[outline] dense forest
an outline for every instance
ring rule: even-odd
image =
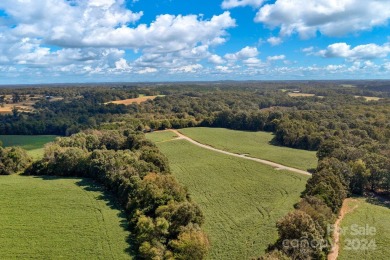
[[[0,89],[0,95],[39,95],[61,97],[59,101],[41,100],[34,104],[35,111],[31,113],[14,110],[12,114],[0,115],[0,134],[55,134],[65,136],[47,147],[44,159],[35,163],[26,170],[26,174],[41,175],[52,175],[59,171],[66,176],[93,177],[116,194],[128,213],[139,254],[145,258],[174,256],[181,259],[202,259],[207,252],[208,244],[207,237],[200,228],[204,218],[196,204],[190,201],[188,194],[170,175],[167,161],[153,143],[144,139],[143,133],[160,129],[205,126],[251,131],[267,131],[275,133],[274,144],[317,151],[318,165],[307,185],[300,202],[295,205],[295,209],[277,223],[279,238],[275,244],[271,245],[264,259],[324,259],[329,251],[327,225],[334,223],[344,199],[350,196],[371,193],[387,197],[390,192],[390,83],[386,81],[364,81],[354,82],[315,82],[252,82],[236,83],[232,82],[177,84],[138,84],[130,86],[63,87],[59,88],[50,87],[9,89]],[[109,101],[131,98],[141,95],[164,95],[140,104],[121,105],[105,104]],[[322,240],[319,246],[303,248],[286,247],[283,241],[295,239],[307,241],[307,246]],[[5,155],[5,149],[1,149],[0,153]]]

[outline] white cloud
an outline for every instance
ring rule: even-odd
[[[318,55],[328,58],[344,58],[350,60],[368,60],[378,58],[384,58],[388,56],[390,52],[390,44],[388,43],[381,45],[373,44],[359,45],[353,48],[349,45],[345,43],[335,43],[328,46],[327,49],[319,51]]]
[[[377,0],[373,1],[351,0],[277,0],[275,3],[262,6],[255,17],[255,21],[263,23],[273,28],[280,27],[280,35],[287,36],[297,32],[302,38],[314,37],[317,31],[329,36],[338,36],[360,31],[369,30],[374,27],[387,24],[390,17],[390,0]]]
[[[224,64],[226,62],[223,58],[218,55],[213,54],[213,55],[210,56],[208,60],[212,63],[215,64]]]
[[[244,64],[249,67],[255,67],[264,66],[264,65],[260,59],[253,57],[243,60],[243,64]]]
[[[140,70],[136,73],[140,74],[143,74],[154,73],[158,71],[156,68],[146,67],[148,68],[145,68],[141,70]]]
[[[230,67],[226,66],[216,66],[215,68],[218,72],[225,73],[232,73],[233,71]]]
[[[273,46],[279,45],[283,42],[282,38],[278,37],[271,37],[267,39],[267,42]]]
[[[315,47],[311,46],[309,47],[303,48],[302,51],[303,52],[308,54],[309,55],[313,54],[314,48]]]
[[[338,71],[345,68],[345,65],[331,65],[333,64],[326,66],[326,70],[332,72]]]
[[[125,59],[121,58],[119,60],[115,62],[115,69],[123,71],[127,71],[131,70],[131,66],[129,65]]]
[[[255,47],[251,47],[247,46],[235,53],[230,53],[225,55],[224,57],[229,60],[242,60],[250,58],[253,58],[259,55],[259,52],[257,48]]]
[[[224,9],[229,9],[239,7],[250,6],[255,7],[259,7],[263,4],[264,0],[224,0],[221,6]]]
[[[269,61],[273,61],[284,60],[286,58],[285,55],[279,55],[275,56],[268,56],[267,59]]]
[[[156,68],[179,72],[196,69],[190,64],[199,64],[204,60],[220,64],[224,62],[222,58],[209,52],[209,47],[225,43],[228,34],[227,30],[237,25],[228,11],[205,20],[202,15],[171,15],[165,14],[157,16],[150,24],[136,24],[144,13],[134,12],[126,8],[125,0],[42,0],[38,1],[24,0],[0,0],[0,10],[7,12],[7,17],[2,17],[0,23],[0,64],[9,65],[18,64],[29,67],[45,67],[49,70],[68,71],[92,73],[101,73],[104,69],[113,72],[126,72],[133,71],[141,74],[157,72]],[[124,53],[132,49],[136,54],[134,60],[124,60]]]
[[[198,70],[203,68],[203,66],[199,64],[194,64],[192,65],[188,65],[177,68],[174,68],[169,71],[173,72],[177,72],[192,73],[196,72]]]

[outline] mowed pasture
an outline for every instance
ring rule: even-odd
[[[346,214],[341,223],[342,232],[340,238],[340,249],[339,258],[340,260],[355,259],[376,260],[377,259],[390,259],[390,249],[389,245],[390,241],[390,224],[389,220],[390,212],[390,204],[381,203],[376,199],[371,199],[371,203],[364,198],[360,198],[349,202],[348,207],[350,212]]]
[[[363,98],[367,101],[378,101],[382,99],[383,98],[376,97],[362,96],[353,96],[356,98]]]
[[[135,103],[139,104],[148,100],[153,100],[159,96],[141,96],[137,98],[126,99],[124,100],[120,100],[108,102],[106,104],[112,103],[113,104],[118,104],[129,105]]]
[[[128,259],[132,258],[127,252],[129,245],[127,241],[129,234],[126,230],[126,220],[114,205],[110,197],[102,192],[101,188],[90,180],[73,178],[65,179],[50,177],[41,178],[37,177],[27,177],[16,175],[0,176],[0,242],[1,246],[0,259]]]
[[[26,152],[35,159],[38,159],[42,157],[44,153],[44,145],[55,140],[56,136],[52,135],[0,135],[0,139],[2,142],[4,147],[14,146],[18,146],[28,151]]]
[[[205,215],[205,230],[208,234],[211,241],[211,250],[208,259],[249,259],[263,254],[268,245],[277,239],[276,221],[293,209],[293,204],[298,202],[300,194],[304,189],[308,176],[282,170],[278,171],[268,166],[255,162],[219,153],[202,148],[181,139],[176,139],[165,132],[154,132],[146,135],[150,140],[159,141],[157,145],[168,158],[173,173],[180,183],[184,184],[188,189],[193,200],[198,203]]]
[[[273,145],[271,142],[274,137],[272,133],[264,132],[255,132],[239,131],[220,128],[201,128],[190,128],[180,129],[179,131],[185,135],[201,143],[209,145],[219,149],[239,154],[247,154],[248,156],[267,160],[287,166],[305,170],[316,168],[317,164],[316,152]]]
[[[300,93],[290,92],[289,91],[288,96],[293,97],[314,97],[315,95],[316,94],[302,93],[298,92]]]

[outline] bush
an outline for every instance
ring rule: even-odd
[[[12,174],[17,173],[24,170],[31,164],[32,160],[25,150],[19,147],[14,147],[2,148],[0,145],[0,175],[8,175]]]

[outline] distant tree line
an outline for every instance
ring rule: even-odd
[[[105,131],[89,130],[67,137],[62,137],[46,146],[43,160],[34,162],[25,172],[26,175],[46,175],[84,177],[92,178],[99,182],[109,191],[115,194],[117,198],[124,208],[129,221],[132,238],[138,257],[145,259],[203,259],[209,250],[209,242],[207,236],[201,228],[204,221],[204,216],[198,205],[192,202],[186,189],[178,183],[170,173],[169,166],[166,158],[151,141],[147,140],[142,133],[129,130],[121,131]]]

